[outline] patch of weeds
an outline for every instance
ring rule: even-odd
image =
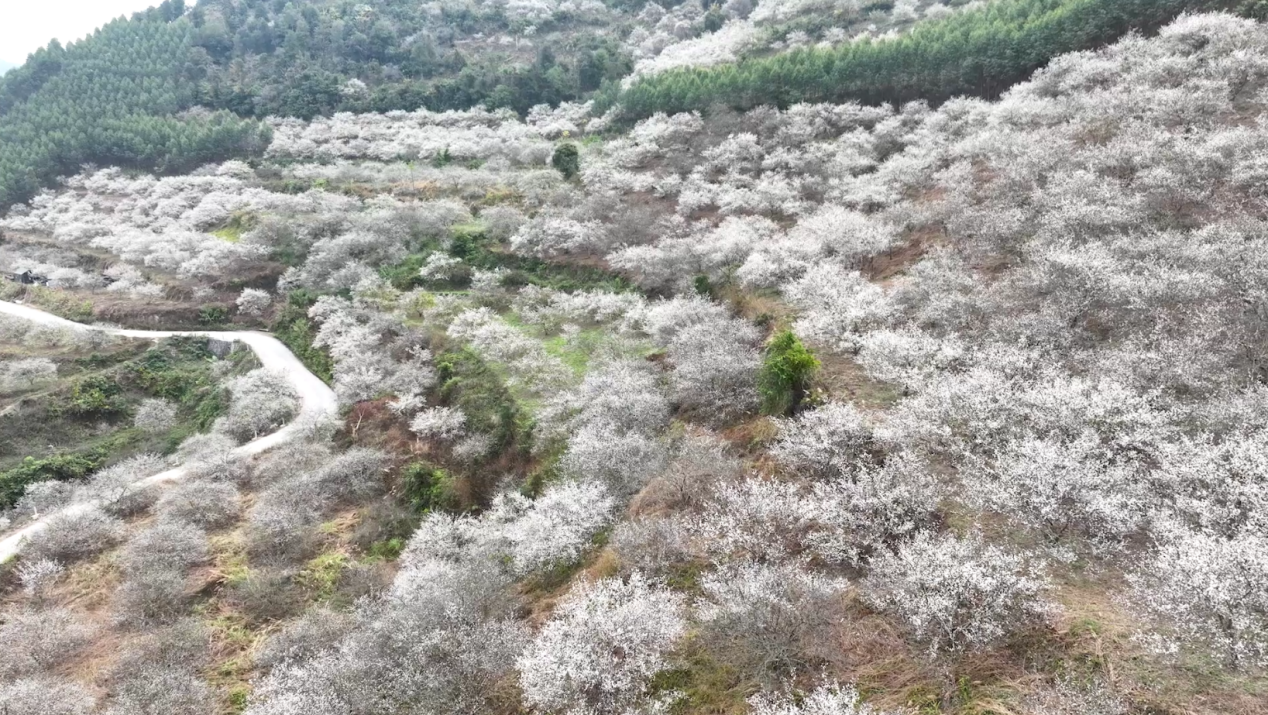
[[[689,642],[684,653],[678,659],[679,667],[657,673],[650,682],[651,692],[656,695],[680,694],[679,698],[670,706],[669,711],[674,714],[699,713],[740,713],[748,711],[747,696],[753,684],[746,682],[735,668],[716,659],[697,644]]]
[[[311,591],[315,599],[321,601],[329,600],[335,593],[342,572],[351,565],[352,560],[344,554],[334,552],[322,554],[310,560],[302,571],[297,576],[298,583]]]
[[[247,649],[254,643],[256,635],[245,618],[240,614],[231,613],[218,615],[207,620],[206,623],[216,641],[235,649]],[[231,659],[217,667],[217,673],[222,673],[227,666],[232,668],[235,660]]]
[[[115,380],[103,375],[91,375],[74,381],[68,392],[57,396],[50,409],[55,416],[66,415],[72,417],[106,419],[113,418],[127,411],[128,405],[122,394],[122,388]]]
[[[198,324],[211,327],[222,325],[228,321],[228,310],[224,306],[218,305],[207,305],[199,309]]]
[[[378,541],[371,544],[366,553],[366,561],[393,561],[399,558],[404,549],[406,544],[406,540],[399,537],[395,537],[381,541]]]
[[[606,333],[601,329],[585,329],[574,335],[560,335],[545,339],[542,343],[545,350],[558,358],[578,375],[584,375],[589,364],[591,357],[598,349],[606,337]]]
[[[27,298],[33,303],[49,312],[72,321],[84,323],[91,323],[94,319],[93,306],[90,300],[82,299],[65,292],[40,286],[29,286],[26,292]]]
[[[461,507],[461,500],[455,489],[454,477],[444,469],[425,462],[414,462],[407,465],[401,472],[401,483],[405,499],[417,513],[426,513],[432,511],[458,511]]]
[[[238,715],[246,710],[252,690],[248,684],[244,683],[239,683],[230,687],[225,698],[225,707],[224,712],[230,715]]]
[[[248,558],[244,544],[235,534],[220,536],[213,536],[210,540],[213,556],[213,562],[217,571],[221,576],[221,582],[228,586],[232,586],[242,583],[249,577],[250,573]]]
[[[239,211],[234,213],[225,225],[211,232],[216,237],[230,243],[236,243],[240,242],[244,233],[254,227],[257,222],[256,216],[248,212]]]

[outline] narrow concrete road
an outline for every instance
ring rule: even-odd
[[[121,337],[152,340],[180,336],[213,337],[220,340],[241,342],[253,351],[264,368],[283,375],[300,397],[301,405],[300,411],[292,422],[278,431],[239,446],[232,453],[237,456],[250,457],[294,439],[305,423],[337,415],[337,400],[332,390],[301,363],[283,343],[267,333],[251,331],[150,331],[99,327],[76,323],[29,306],[4,301],[0,301],[0,315],[6,315],[45,325],[81,331],[96,331]],[[47,515],[5,536],[0,542],[0,564],[18,554],[25,540],[47,527],[48,519],[55,515],[82,511],[93,505],[89,502],[70,506],[60,512]],[[187,469],[182,465],[136,482],[137,487],[181,480]]]

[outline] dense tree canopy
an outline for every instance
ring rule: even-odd
[[[1242,7],[1232,0],[1001,0],[974,10],[919,24],[900,38],[864,39],[824,49],[816,47],[724,65],[676,69],[638,81],[620,96],[621,104],[632,118],[643,118],[659,112],[701,111],[718,104],[744,110],[771,103],[783,107],[802,102],[902,103],[921,99],[935,104],[958,95],[995,97],[1061,53],[1098,47],[1132,30],[1152,32],[1183,12]]]

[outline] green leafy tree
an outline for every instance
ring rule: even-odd
[[[552,166],[562,174],[566,180],[570,180],[577,176],[580,170],[580,158],[577,146],[571,142],[565,142],[556,148],[551,160]]]
[[[783,330],[774,336],[766,347],[758,385],[762,400],[763,413],[774,415],[787,415],[795,411],[805,399],[809,391],[812,378],[820,366],[820,362],[790,330]]]

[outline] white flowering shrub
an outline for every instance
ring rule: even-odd
[[[241,441],[247,441],[268,433],[283,425],[298,412],[298,397],[283,375],[271,373],[264,370],[257,370],[231,380],[225,385],[230,393],[230,405],[226,414],[217,419],[213,429]]]
[[[463,412],[457,408],[447,407],[434,407],[422,411],[415,415],[410,424],[410,430],[423,439],[432,439],[445,442],[457,440],[466,434],[466,418]]]
[[[692,522],[692,530],[699,535],[703,547],[715,561],[740,560],[753,560],[772,563],[796,558],[803,549],[806,536],[815,525],[816,505],[807,499],[795,485],[778,481],[750,477],[738,482],[720,484],[714,491],[698,520]]]
[[[1148,640],[1165,652],[1175,653],[1185,649],[1201,649],[1237,668],[1261,667],[1268,662],[1268,543],[1262,535],[1250,533],[1232,537],[1169,527],[1154,555],[1131,576],[1133,600],[1145,613],[1155,619],[1159,629],[1148,636]]]
[[[96,700],[89,689],[75,682],[54,676],[40,676],[20,679],[0,685],[0,711],[10,715],[87,715],[95,710]]]
[[[236,301],[237,310],[241,314],[254,317],[262,315],[272,303],[272,296],[265,290],[250,288],[246,288],[239,295]]]
[[[517,662],[525,702],[536,709],[561,712],[621,712],[637,705],[646,694],[650,678],[668,666],[666,653],[686,630],[683,597],[650,582],[636,572],[626,580],[608,579],[578,586],[560,603],[554,614]]]
[[[134,713],[138,715],[205,715],[208,711],[208,704],[214,701],[213,688],[189,668],[178,665],[149,665],[120,679],[110,706],[104,711],[110,715],[122,715]]]
[[[155,511],[159,518],[186,522],[205,528],[214,529],[226,526],[234,522],[239,514],[241,506],[241,496],[237,487],[230,483],[223,482],[190,481],[168,487],[155,503]]]
[[[54,560],[66,563],[97,554],[117,544],[123,535],[123,523],[97,506],[87,506],[72,511],[58,513],[49,518],[46,528],[31,536],[24,548],[24,555],[29,558]]]
[[[185,604],[185,577],[187,568],[204,561],[208,556],[207,535],[197,526],[179,521],[161,521],[153,526],[137,534],[124,545],[120,560],[125,579],[115,593],[113,605],[116,621],[137,625],[169,621],[182,614]]]
[[[886,715],[885,711],[880,711],[863,703],[859,694],[855,688],[834,683],[828,683],[798,697],[786,693],[772,692],[762,692],[750,698],[749,703],[752,715]]]
[[[1041,624],[1052,607],[1043,598],[1048,585],[1044,576],[1020,556],[984,543],[976,536],[965,538],[921,534],[898,548],[895,553],[873,559],[871,573],[865,584],[864,597],[870,604],[899,618],[917,641],[926,644],[931,655],[985,646],[999,641],[1012,633]]]
[[[832,627],[840,617],[840,600],[846,586],[844,581],[806,572],[793,561],[773,565],[739,562],[706,574],[700,582],[704,596],[696,608],[717,653],[767,682],[776,682],[813,665],[832,649]]]
[[[807,498],[812,502],[814,528],[805,538],[812,551],[829,562],[858,565],[879,554],[887,553],[902,543],[937,525],[939,504],[946,491],[919,458],[905,454],[890,456],[882,467],[864,466],[852,475],[814,484]]]
[[[992,466],[972,474],[967,481],[970,501],[1012,517],[1035,530],[1050,542],[1073,536],[1081,536],[1098,543],[1114,543],[1138,529],[1145,521],[1151,500],[1144,490],[1146,485],[1139,462],[1115,457],[1101,446],[1094,435],[1087,434],[1070,443],[1028,438],[1009,444]]]
[[[112,514],[119,516],[128,516],[148,508],[158,496],[155,488],[138,486],[137,482],[164,470],[164,461],[156,454],[142,454],[127,459],[93,473],[86,484],[77,490],[76,498],[80,500],[92,500]]]
[[[333,386],[341,404],[347,405],[389,393],[397,395],[407,413],[409,405],[420,405],[425,392],[433,386],[436,378],[430,351],[417,344],[416,339],[405,329],[399,318],[376,309],[371,303],[359,299],[352,301],[332,296],[323,296],[309,311],[309,317],[321,325],[314,340],[314,346],[327,348],[335,362]]]
[[[499,539],[506,541],[505,549],[511,560],[511,568],[518,573],[529,573],[557,565],[575,562],[591,542],[591,538],[611,521],[616,503],[601,483],[567,483],[549,488],[532,502],[508,494],[496,501],[488,516],[488,521],[505,523],[499,530]]]
[[[725,319],[685,326],[669,342],[668,355],[675,368],[670,377],[674,398],[683,406],[698,413],[705,422],[720,424],[734,420],[754,410],[758,401],[756,385],[760,356],[755,346],[757,333],[749,323],[736,319]]]
[[[834,402],[801,414],[789,420],[781,420],[779,439],[770,451],[775,458],[798,474],[820,479],[827,479],[850,475],[877,462],[879,449],[869,417],[850,404]]]
[[[50,559],[37,559],[35,560],[23,560],[18,566],[15,572],[22,587],[23,592],[29,597],[37,601],[42,599],[66,570],[60,562]]]
[[[177,410],[175,405],[167,400],[156,398],[147,398],[137,407],[134,419],[134,425],[139,429],[151,434],[156,434],[164,432],[175,426]]]
[[[6,645],[0,656],[0,674],[7,679],[51,671],[88,644],[94,634],[94,628],[79,615],[65,608],[53,607],[39,610],[18,609],[6,611],[0,629],[0,637]]]
[[[29,358],[25,359],[0,362],[0,393],[5,393],[29,390],[56,379],[58,369],[56,363],[47,358]]]

